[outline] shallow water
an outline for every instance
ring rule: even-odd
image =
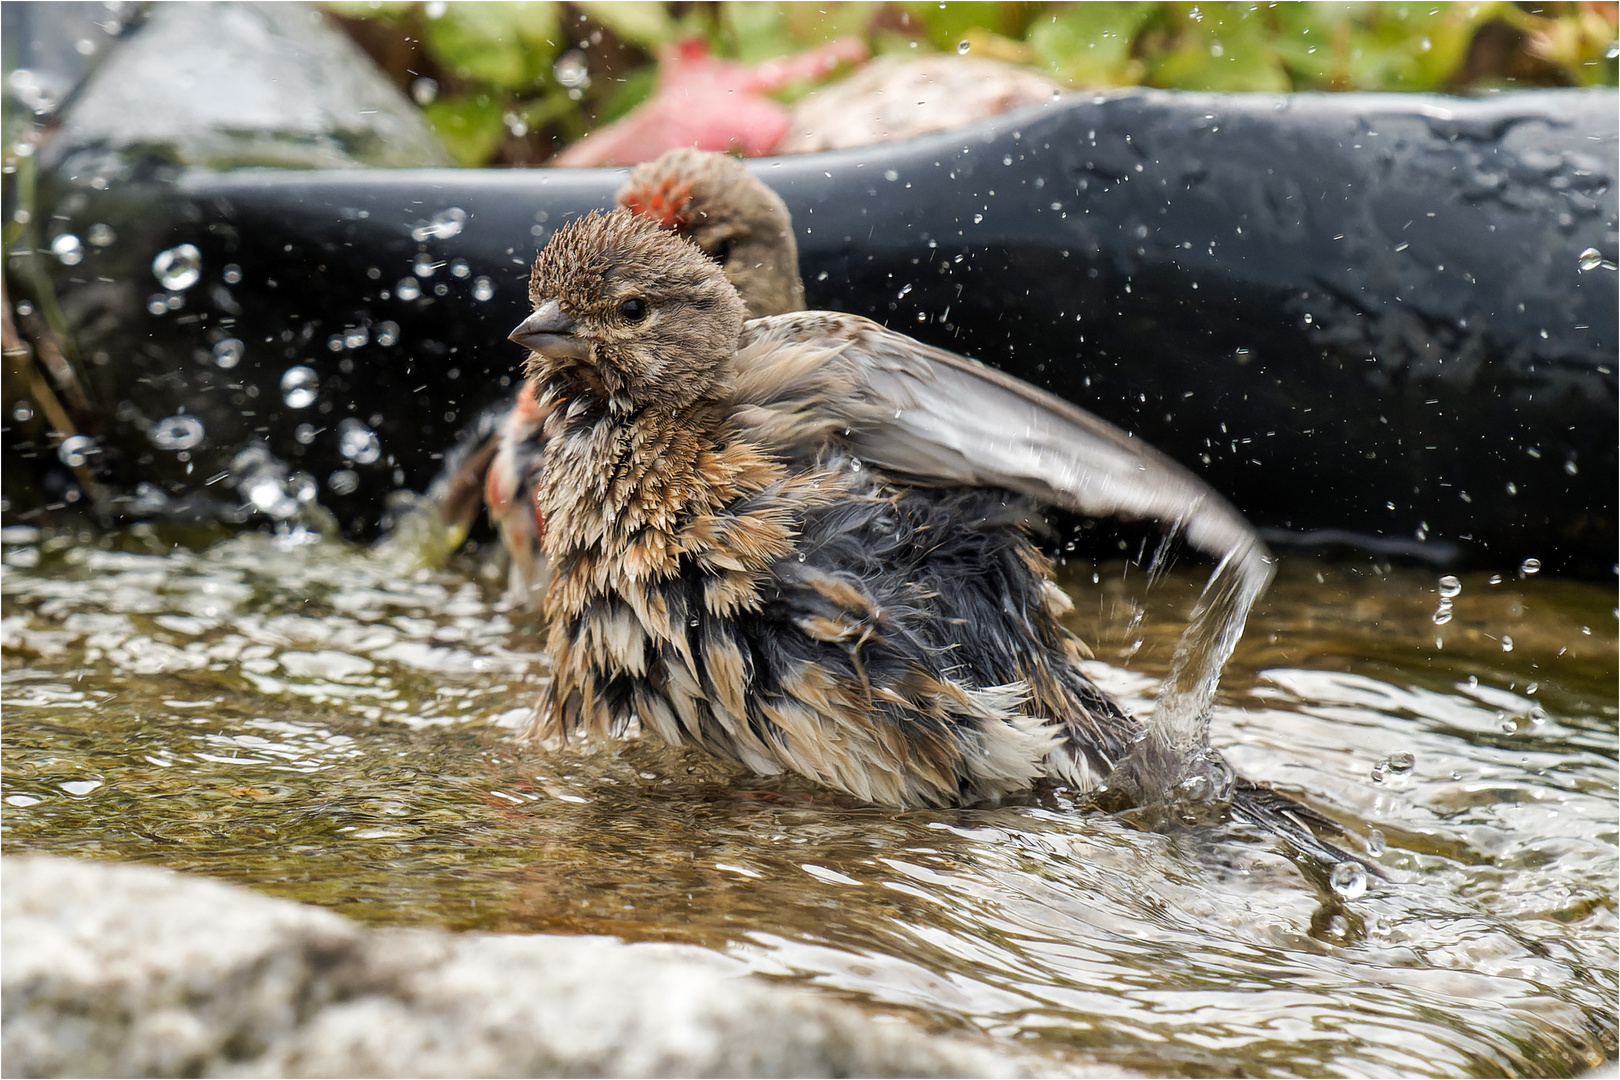
[[[426,924],[504,932],[596,933],[706,945],[772,975],[922,1026],[979,1032],[1026,1055],[1185,1075],[1562,1075],[1616,1053],[1616,627],[1611,590],[1539,576],[1465,576],[1442,625],[1436,573],[1288,556],[1227,669],[1211,733],[1242,772],[1298,793],[1351,830],[1342,843],[1374,856],[1390,877],[1347,899],[1308,879],[1264,838],[1215,824],[1165,835],[1078,811],[1058,793],[999,808],[894,813],[792,782],[760,780],[645,740],[548,754],[511,742],[546,674],[531,625],[470,562],[443,572],[405,571],[359,549],[310,537],[243,535],[194,551],[141,528],[108,540],[4,530],[4,848],[147,862],[223,877],[377,924]],[[1192,565],[1152,585],[1135,565],[1072,563],[1065,571],[1077,628],[1097,649],[1092,674],[1134,708],[1145,711],[1206,570]]]

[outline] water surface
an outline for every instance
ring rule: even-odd
[[[1616,1053],[1616,631],[1612,590],[1538,575],[1463,575],[1448,607],[1435,572],[1289,556],[1252,618],[1221,686],[1211,736],[1243,773],[1294,792],[1350,830],[1341,843],[1382,865],[1389,877],[1348,898],[1305,875],[1264,837],[1216,824],[1164,835],[1079,810],[1060,792],[994,808],[895,813],[789,780],[762,780],[647,739],[546,753],[512,741],[547,675],[532,623],[471,560],[441,572],[410,571],[357,548],[305,535],[245,535],[211,544],[138,528],[107,539],[15,528],[4,530],[4,848],[146,862],[222,877],[380,925],[416,924],[513,933],[595,933],[712,947],[766,976],[792,981],[923,1027],[977,1032],[1028,1054],[1178,1075],[1567,1075]],[[1146,712],[1207,568],[1175,569],[1151,587],[1138,566],[1074,562],[1065,569],[1077,629],[1097,650],[1091,673],[1131,707]]]

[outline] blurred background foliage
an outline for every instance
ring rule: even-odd
[[[969,53],[1031,66],[1076,89],[1135,86],[1224,91],[1372,90],[1477,93],[1505,87],[1617,85],[1616,2],[1513,3],[1301,2],[998,2],[917,0],[808,3],[518,0],[514,2],[327,0],[322,7],[417,102],[457,159],[468,165],[540,163],[587,131],[618,118],[653,94],[659,50],[683,39],[700,38],[715,55],[751,64],[848,37],[860,37],[874,53],[937,51]],[[776,95],[789,101],[811,88],[804,83]]]

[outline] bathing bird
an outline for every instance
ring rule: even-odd
[[[560,228],[536,259],[529,289],[535,310],[510,336],[530,352],[526,369],[546,418],[538,490],[551,575],[543,603],[553,675],[530,728],[534,737],[611,736],[638,723],[670,743],[695,745],[766,775],[793,772],[871,802],[896,807],[968,804],[1022,792],[1044,777],[1092,792],[1140,743],[1143,729],[1081,671],[1085,648],[1060,622],[1070,605],[1039,546],[1042,506],[1170,521],[1205,551],[1233,550],[1252,541],[1252,530],[1216,492],[1154,450],[1071,405],[994,370],[850,315],[809,311],[752,319],[725,273],[695,245],[622,208],[586,216]],[[1309,831],[1328,822],[1284,796],[1239,779],[1232,808],[1327,863],[1346,857]]]
[[[742,298],[750,317],[801,310],[805,303],[790,215],[780,197],[728,154],[677,148],[635,168],[615,195],[617,203],[690,240],[720,265]],[[533,606],[546,582],[546,563],[540,546],[545,526],[537,502],[545,414],[532,386],[521,385],[511,398],[480,416],[457,443],[432,490],[441,520],[464,536],[481,504],[486,510],[511,561],[511,592]]]

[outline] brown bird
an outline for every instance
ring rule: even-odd
[[[620,734],[636,720],[672,744],[691,743],[768,775],[788,770],[870,801],[896,807],[969,803],[1023,791],[1045,776],[1089,792],[1127,756],[1143,731],[1079,670],[1084,648],[1059,622],[1070,603],[1035,543],[1043,502],[1086,513],[1154,517],[1179,524],[1199,547],[1229,551],[1253,540],[1247,525],[1217,494],[1160,454],[1072,406],[1000,373],[850,315],[806,312],[745,321],[745,306],[720,269],[693,245],[624,210],[584,217],[558,231],[536,260],[529,291],[536,310],[510,336],[532,352],[527,366],[548,416],[539,491],[553,576],[543,600],[554,674],[531,729],[540,737]],[[1250,816],[1331,862],[1343,856],[1299,822],[1322,820],[1284,797],[1241,781],[1233,794]]]
[[[803,309],[804,297],[790,215],[780,198],[732,156],[679,148],[635,168],[616,194],[616,202],[687,238],[718,263],[739,292],[751,317]],[[511,593],[532,602],[544,587],[548,570],[540,545],[545,526],[537,501],[545,415],[531,385],[523,385],[511,399],[481,416],[457,442],[431,491],[441,519],[459,536],[465,535],[481,503],[486,509],[512,562]]]

